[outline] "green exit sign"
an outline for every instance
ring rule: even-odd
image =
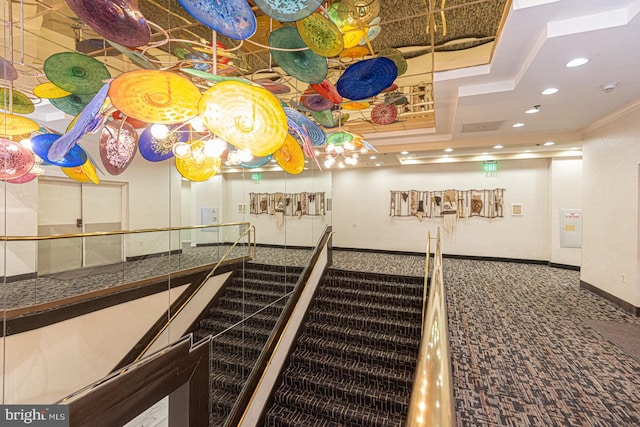
[[[483,165],[483,171],[486,172],[496,172],[498,168],[497,161],[493,160],[494,161],[484,161],[482,165]]]
[[[260,172],[255,172],[257,173],[252,173],[252,180],[256,182],[260,182],[262,178],[262,173]]]

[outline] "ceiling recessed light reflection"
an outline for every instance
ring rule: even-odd
[[[569,68],[576,67],[586,64],[589,60],[590,59],[579,57],[581,58],[576,58],[570,61],[565,66]]]
[[[557,93],[559,90],[557,88],[551,87],[546,89],[541,92],[542,95],[551,95]]]

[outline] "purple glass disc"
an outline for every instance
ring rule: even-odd
[[[99,34],[107,39],[128,47],[137,47],[145,45],[149,42],[151,35],[150,29],[145,19],[137,8],[129,0],[66,0],[66,2],[76,15]]]

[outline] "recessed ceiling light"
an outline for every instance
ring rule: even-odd
[[[590,59],[584,58],[575,58],[567,63],[566,66],[567,67],[569,68],[576,67],[586,64],[589,60]]]
[[[376,163],[375,166],[377,167],[381,166],[381,163]]]
[[[529,149],[524,150],[525,153],[528,153],[532,151]]]
[[[375,160],[377,157],[374,155],[373,155],[368,158],[371,160]]]
[[[531,108],[525,111],[525,113],[530,114],[534,114],[539,112],[540,110],[540,105],[536,105]]]
[[[447,148],[443,150],[446,152],[452,152],[454,151],[453,148]]]
[[[551,87],[546,89],[541,92],[542,95],[549,95],[557,93],[559,91],[557,88]]]
[[[405,155],[407,155],[409,152],[405,150],[406,151],[401,151],[400,154]]]
[[[492,148],[497,149],[501,149],[505,147],[502,145],[496,145]]]
[[[487,155],[490,153],[486,152],[483,152],[482,155]]]
[[[550,146],[556,144],[552,141],[546,141],[548,142],[544,142],[543,145],[546,146]]]
[[[521,122],[517,122],[519,123],[515,123],[511,126],[514,128],[516,128],[523,127],[525,124]]]

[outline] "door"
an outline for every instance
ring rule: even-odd
[[[123,229],[123,185],[102,183],[98,185],[66,181],[40,179],[39,183],[38,196],[38,235],[71,234],[89,232],[118,231]],[[123,235],[93,237],[62,239],[40,241],[38,252],[38,271],[40,275],[91,267],[120,263],[124,260]]]
[[[58,234],[74,234],[82,232],[81,189],[80,183],[56,181],[39,180],[38,187],[38,236],[44,236]],[[83,257],[83,243],[81,238],[70,238],[68,239],[40,240],[38,246],[38,274],[41,275],[64,271],[75,270],[82,267]]]

